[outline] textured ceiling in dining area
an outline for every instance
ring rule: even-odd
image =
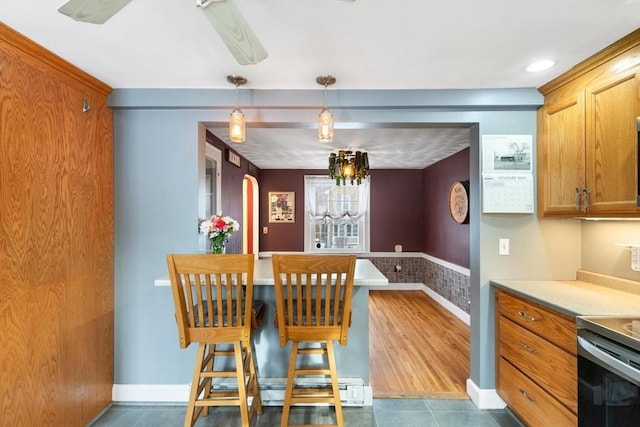
[[[247,141],[242,144],[229,143],[230,147],[262,169],[324,169],[328,167],[328,152],[340,149],[360,150],[369,152],[369,161],[371,169],[421,169],[458,152],[469,146],[469,129],[464,127],[429,127],[425,124],[420,127],[405,127],[354,129],[336,129],[333,143],[329,145],[318,142],[316,129],[302,128],[247,128]],[[213,126],[208,128],[215,134],[228,134],[228,129]]]

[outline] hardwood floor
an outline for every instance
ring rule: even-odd
[[[469,326],[456,317],[420,290],[399,291],[391,290],[370,290],[369,306],[370,378],[374,397],[419,397],[453,399],[467,399],[465,382],[469,377],[470,339]]]

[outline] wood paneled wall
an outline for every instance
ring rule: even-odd
[[[110,403],[113,380],[113,262],[113,135],[112,112],[106,105],[106,97],[112,89],[93,78],[0,23],[0,403],[0,426],[83,426]],[[83,113],[85,100],[91,108]]]

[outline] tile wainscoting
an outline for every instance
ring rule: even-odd
[[[368,254],[360,257],[369,259],[378,268],[391,284],[412,283],[422,283],[434,292],[467,314],[470,314],[470,270],[425,254],[415,253],[390,253],[388,254]]]

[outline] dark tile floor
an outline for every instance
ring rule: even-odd
[[[374,399],[373,406],[361,407],[344,407],[345,426],[350,427],[505,427],[519,427],[523,426],[506,410],[480,410],[469,400],[407,399]],[[183,426],[185,411],[184,406],[151,405],[114,405],[89,426],[96,427],[178,427]],[[328,407],[297,407],[291,409],[290,424],[334,422],[333,409]],[[240,426],[240,418],[237,408],[215,408],[209,415],[198,420],[197,427],[235,427]],[[282,407],[264,407],[263,414],[256,417],[253,422],[252,427],[268,427],[279,426]]]

